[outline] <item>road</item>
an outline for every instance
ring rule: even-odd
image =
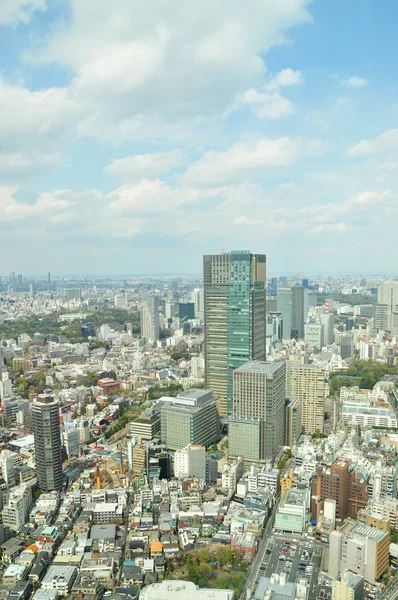
[[[124,519],[125,519],[124,528],[124,538],[123,544],[122,553],[119,572],[117,578],[117,585],[120,585],[121,581],[122,573],[123,569],[123,565],[125,558],[126,548],[128,541],[128,535],[130,519],[130,509],[131,501],[133,497],[133,493],[128,491],[128,496]]]
[[[251,566],[247,576],[246,585],[241,595],[241,600],[245,600],[247,597],[247,589],[252,587],[257,577],[262,563],[266,553],[267,543],[268,537],[270,536],[274,522],[276,509],[279,504],[276,503],[266,525],[265,529],[254,559]]]

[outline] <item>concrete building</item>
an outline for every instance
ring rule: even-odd
[[[354,358],[354,338],[353,334],[342,334],[340,340],[340,352],[342,359],[350,358],[350,359]]]
[[[335,339],[334,330],[334,313],[325,313],[320,315],[320,322],[322,326],[322,347],[328,345],[333,344]]]
[[[158,297],[154,296],[146,297],[143,302],[141,314],[141,335],[150,343],[155,343],[159,338],[159,314],[160,302]]]
[[[277,311],[282,314],[283,328],[283,338],[288,339],[295,338],[304,339],[304,325],[307,318],[308,310],[308,290],[301,286],[295,286],[291,287],[280,287],[277,291]]]
[[[334,531],[330,534],[329,541],[329,561],[328,572],[330,577],[337,577],[339,571],[349,570],[363,577],[366,582],[373,584],[388,570],[389,564],[389,544],[390,536],[389,532],[384,532],[358,522],[348,521],[338,531]]]
[[[151,440],[160,434],[161,424],[161,420],[160,407],[155,404],[152,408],[145,411],[135,420],[130,423],[130,433],[132,438],[147,440]]]
[[[381,331],[388,331],[390,326],[390,317],[389,308],[387,304],[381,304],[377,303],[375,307],[375,313],[374,322],[375,328]]]
[[[59,596],[68,596],[71,590],[78,573],[77,567],[62,565],[63,566],[53,565],[48,570],[43,579],[41,586],[43,590],[56,590]]]
[[[37,480],[39,489],[43,491],[60,490],[63,482],[62,463],[62,455],[59,414],[59,405],[52,395],[46,394],[39,394],[33,403],[33,418],[35,449]]]
[[[306,323],[304,326],[304,339],[306,344],[312,348],[320,350],[322,349],[323,341],[323,328],[321,324],[311,323]]]
[[[12,457],[12,453],[6,450],[2,450],[0,457],[0,463],[3,477],[6,483],[8,488],[14,486],[16,482],[16,476],[15,472],[14,461]]]
[[[203,320],[204,316],[204,290],[201,288],[197,288],[192,291],[191,296],[191,300],[194,304],[195,316],[195,318]]]
[[[343,571],[332,581],[332,600],[363,600],[364,596],[364,581],[363,577],[349,571]]]
[[[284,444],[287,446],[292,447],[295,442],[300,438],[303,428],[302,423],[302,400],[293,398],[285,398],[285,415],[284,438]]]
[[[233,418],[246,419],[261,419],[265,424],[263,431],[265,437],[263,444],[264,451],[263,453],[264,459],[273,461],[284,444],[285,378],[286,368],[283,362],[269,362],[252,360],[239,367],[233,374],[233,397],[232,414]]]
[[[194,583],[181,580],[165,580],[160,583],[151,584],[144,587],[140,592],[140,600],[187,600],[189,597],[189,600],[235,600],[235,593],[231,590],[225,590],[198,588]]]
[[[291,487],[284,492],[282,496],[278,507],[276,511],[275,522],[274,526],[276,530],[290,533],[303,533],[307,524],[309,513],[309,494],[307,488],[299,489],[295,487]]]
[[[266,343],[265,300],[266,274],[266,255],[254,255],[247,251],[233,251],[229,253],[203,256],[204,299],[205,345],[204,349],[206,386],[217,395],[219,412],[223,417],[232,413],[232,373],[249,359],[264,360]]]
[[[302,421],[303,431],[307,434],[312,434],[323,431],[324,417],[325,385],[325,373],[324,369],[314,366],[300,363],[293,359],[286,362],[286,396],[294,398],[302,401]]]
[[[243,457],[239,457],[232,462],[225,464],[222,473],[222,487],[229,490],[233,495],[236,491],[238,482],[241,478],[244,472],[244,461]]]
[[[161,440],[171,451],[183,448],[190,444],[208,446],[218,442],[220,438],[220,422],[215,399],[211,391],[191,388],[191,389],[180,393],[175,397],[164,397],[160,398],[161,406]]]
[[[128,303],[127,294],[116,294],[114,297],[114,301],[115,307],[120,308],[126,308],[128,307]]]
[[[187,447],[176,451],[174,455],[174,472],[175,476],[181,479],[187,477],[196,477],[203,480],[206,480],[206,450],[204,446],[198,446],[188,445]]]
[[[74,457],[78,457],[80,450],[80,431],[76,428],[69,428],[62,433],[62,441],[68,456],[68,458]]]
[[[32,504],[32,487],[26,484],[22,484],[10,491],[6,492],[3,496],[3,509],[1,513],[2,517],[2,522],[4,526],[8,527],[13,531],[18,531],[28,520],[30,511]]]

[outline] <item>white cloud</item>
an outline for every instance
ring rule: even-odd
[[[297,138],[284,137],[277,139],[263,139],[253,142],[238,142],[225,151],[215,152],[216,151],[207,152],[196,162],[191,165],[181,179],[187,183],[201,185],[216,185],[233,181],[246,180],[263,174],[268,167],[280,167],[296,163],[308,156],[316,156],[322,154],[326,148],[317,140],[304,140]]]
[[[40,194],[34,203],[30,203],[18,201],[15,196],[17,191],[17,187],[3,186],[0,189],[0,222],[13,222],[25,220],[29,220],[35,217],[40,217],[44,215],[49,221],[53,216],[61,214],[59,212],[72,207],[76,201],[72,199],[70,190],[57,190],[53,192]]]
[[[248,105],[257,118],[280,119],[288,116],[294,113],[294,108],[292,103],[280,93],[280,88],[285,87],[301,85],[303,82],[303,78],[300,72],[288,68],[281,71],[274,76],[259,90],[253,88],[248,90],[243,94],[239,96],[231,110]]]
[[[158,177],[168,172],[175,167],[182,163],[183,153],[180,149],[167,152],[160,152],[143,154],[121,158],[114,161],[104,169],[114,177],[126,180],[131,180]]]
[[[345,157],[352,158],[367,155],[382,153],[398,147],[398,129],[390,129],[374,139],[365,139],[361,141],[356,145],[348,149],[344,154]]]
[[[294,109],[292,103],[281,95],[278,91],[268,92],[260,92],[254,89],[249,90],[242,96],[241,103],[249,105],[256,116],[261,119],[267,118],[272,119],[279,119],[290,115],[294,113]]]
[[[46,0],[0,0],[0,25],[16,25],[20,22],[25,23],[29,23],[32,15],[35,11],[45,11],[47,6]]]
[[[351,76],[346,79],[341,79],[339,80],[339,84],[344,87],[351,88],[360,88],[364,87],[368,85],[368,81],[364,78],[357,76]]]
[[[85,109],[86,117],[79,127],[80,133],[112,141],[139,137],[152,127],[153,119],[157,119],[160,125],[158,135],[169,136],[183,120],[190,131],[197,124],[195,120],[207,120],[227,114],[235,99],[250,89],[260,89],[265,82],[266,69],[264,57],[270,48],[286,41],[285,34],[294,25],[312,21],[307,9],[312,0],[287,0],[283,3],[272,0],[247,0],[244,4],[239,0],[220,0],[216,3],[202,2],[181,4],[180,0],[171,0],[166,4],[157,0],[149,0],[144,4],[127,0],[119,0],[117,8],[107,0],[71,0],[71,19],[62,26],[58,25],[43,48],[36,54],[26,56],[26,60],[59,63],[71,69],[74,74],[70,86],[70,95]],[[299,76],[287,68],[280,76],[285,85],[298,83]],[[268,100],[274,105],[281,100],[272,97]],[[262,112],[278,113],[275,108]]]
[[[290,68],[287,68],[280,71],[275,77],[273,81],[276,85],[281,87],[290,86],[302,85],[304,80],[300,71],[295,71]]]
[[[36,175],[50,168],[55,168],[62,165],[62,157],[60,153],[47,154],[33,151],[30,153],[22,152],[0,153],[0,174],[7,178]]]
[[[342,234],[347,232],[351,228],[344,222],[337,223],[328,223],[323,225],[319,225],[310,229],[310,233],[315,233],[319,234],[324,233],[337,233]]]

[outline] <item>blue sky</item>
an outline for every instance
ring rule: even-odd
[[[104,0],[0,0],[0,248],[3,272],[110,273],[140,274],[200,272],[202,254],[228,249],[246,248],[267,254],[269,272],[395,272],[396,263],[393,243],[398,225],[398,82],[396,76],[397,41],[395,31],[398,9],[395,1],[353,0],[221,0],[210,2]]]

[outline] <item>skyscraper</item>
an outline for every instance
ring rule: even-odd
[[[290,288],[278,288],[277,295],[277,310],[282,314],[283,324],[283,337],[287,339],[294,337],[304,339],[304,326],[308,312],[308,290],[301,286],[294,286]]]
[[[266,270],[266,255],[252,254],[248,251],[232,251],[228,253],[204,256],[204,310],[205,332],[205,369],[206,387],[210,388],[218,397],[218,407],[221,415],[232,414],[232,377],[233,371],[250,359],[264,360],[266,341],[265,306]]]
[[[240,441],[244,438],[243,432],[245,419],[249,420],[250,428],[253,429],[252,419],[257,419],[265,424],[260,429],[264,433],[260,438],[260,443],[257,460],[274,460],[279,450],[284,444],[285,385],[286,365],[282,362],[269,362],[252,360],[243,365],[233,373],[233,400],[232,413],[234,422],[230,434],[230,446],[234,453],[234,448],[238,448]],[[244,447],[240,453],[247,459]],[[237,426],[237,419],[241,419],[241,426]],[[239,439],[235,440],[236,434]]]
[[[325,374],[324,369],[300,362],[300,361],[292,359],[286,361],[286,396],[298,399],[302,401],[302,421],[303,431],[308,434],[312,434],[323,431],[324,415],[325,387]]]
[[[35,444],[36,468],[38,486],[40,490],[44,491],[61,490],[63,481],[61,443],[59,412],[59,407],[58,402],[50,395],[46,393],[39,394],[33,404],[33,421]]]
[[[159,338],[159,298],[156,296],[150,296],[145,298],[143,303],[141,315],[141,327],[142,337],[146,339],[150,343],[156,342]]]
[[[390,280],[386,280],[381,283],[378,288],[377,304],[386,306],[387,322],[379,322],[375,325],[381,329],[382,329],[381,325],[387,325],[387,329],[390,330],[391,328],[392,314],[398,310],[398,281]],[[376,308],[376,317],[378,317],[378,312]]]

